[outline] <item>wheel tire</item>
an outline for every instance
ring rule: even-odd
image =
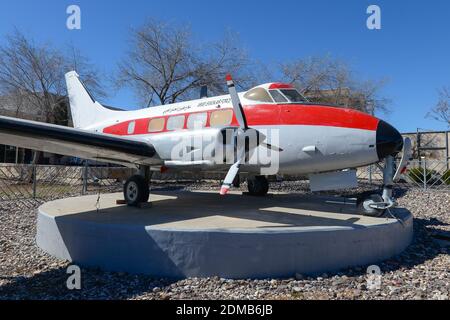
[[[138,206],[140,203],[147,202],[149,198],[149,187],[148,183],[144,177],[139,175],[134,175],[129,178],[126,182],[124,186],[124,190],[123,191],[125,200],[128,206]]]
[[[232,183],[232,186],[235,188],[239,188],[240,186],[240,178],[238,173],[234,179]]]
[[[255,196],[262,196],[266,195],[269,189],[269,184],[267,178],[263,176],[254,176],[256,177],[249,178],[247,179],[248,187],[249,194]]]
[[[384,215],[385,211],[385,209],[381,210],[382,209],[376,209],[369,206],[371,203],[382,202],[384,201],[380,194],[372,194],[370,195],[362,198],[358,200],[357,204],[358,212],[366,216],[375,217],[380,217]]]

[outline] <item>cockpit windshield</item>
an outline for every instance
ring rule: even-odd
[[[271,95],[275,102],[280,103],[285,103],[289,102],[288,99],[277,90],[271,90],[269,91]]]
[[[274,103],[296,103],[307,102],[308,100],[303,96],[294,88],[284,88],[270,89],[268,90],[264,88],[260,87],[255,87],[244,94],[244,97],[247,99],[260,102]]]
[[[273,103],[273,101],[271,97],[266,89],[259,87],[257,87],[250,90],[246,93],[244,95],[245,98],[250,100],[264,102],[268,102]]]
[[[281,89],[280,91],[292,102],[304,102],[305,100],[305,99],[297,90],[293,89]]]

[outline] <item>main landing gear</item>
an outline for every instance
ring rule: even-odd
[[[142,203],[148,202],[150,193],[149,190],[150,172],[149,167],[141,167],[140,174],[134,175],[127,179],[123,189],[124,197],[125,201],[128,206],[138,206]]]
[[[250,177],[247,179],[248,189],[248,194],[254,196],[262,196],[266,195],[269,189],[269,184],[267,178],[264,176],[253,176],[255,177]]]

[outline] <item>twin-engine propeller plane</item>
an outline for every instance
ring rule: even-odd
[[[238,181],[240,172],[247,176],[249,194],[264,196],[269,190],[267,175],[283,174],[309,175],[312,191],[356,187],[356,173],[355,168],[383,161],[384,185],[382,195],[372,194],[359,201],[359,207],[364,214],[378,216],[395,204],[392,194],[393,182],[399,179],[406,167],[411,147],[409,139],[404,141],[398,131],[382,120],[356,110],[310,103],[292,85],[280,83],[264,84],[238,94],[230,75],[226,77],[229,95],[205,98],[133,111],[119,111],[105,107],[95,100],[82,83],[74,70],[66,74],[67,88],[74,128],[0,116],[0,142],[3,144],[139,168],[139,174],[129,177],[124,185],[124,195],[127,205],[134,206],[149,200],[149,181],[152,170],[169,170],[223,172],[225,176],[220,192],[223,196]],[[393,157],[403,149],[403,157],[395,173]]]

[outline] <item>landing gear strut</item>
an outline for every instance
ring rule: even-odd
[[[125,182],[123,191],[125,200],[128,206],[138,206],[139,204],[148,202],[150,192],[149,191],[150,169],[144,166],[140,168],[140,174],[134,175],[127,179],[126,184]]]
[[[357,205],[360,212],[365,215],[370,216],[376,217],[380,217],[384,215],[385,211],[395,206],[396,203],[392,195],[394,179],[394,156],[387,156],[385,159],[385,164],[383,168],[383,188],[382,195],[376,194],[372,194],[368,196],[363,197],[359,199]]]
[[[258,196],[262,196],[266,195],[269,189],[269,184],[267,178],[264,176],[255,176],[247,179],[249,195]]]

